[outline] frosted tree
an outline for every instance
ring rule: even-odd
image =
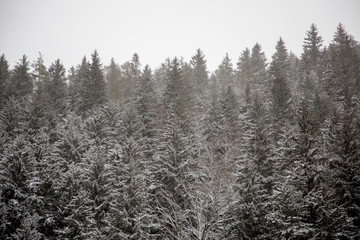
[[[31,114],[30,120],[29,127],[35,131],[45,126],[49,126],[53,119],[51,115],[50,107],[50,103],[46,89],[46,85],[49,80],[49,74],[45,65],[44,66],[44,61],[43,57],[41,53],[39,53],[39,57],[37,59],[32,65],[33,70],[31,74],[33,78],[34,82],[34,91],[31,109],[30,116]]]
[[[29,63],[25,54],[20,60],[15,66],[12,72],[11,77],[6,87],[6,91],[8,96],[22,97],[31,94],[33,90],[33,80],[29,71]]]
[[[67,86],[65,73],[65,69],[63,65],[58,58],[49,68],[48,73],[49,71],[49,78],[48,82],[46,82],[45,86],[46,90],[49,100],[51,108],[52,111],[56,118],[59,115],[63,115],[67,105],[66,101],[67,93]]]
[[[71,75],[69,87],[70,107],[70,109],[77,112],[78,113],[84,113],[86,107],[85,98],[86,90],[89,86],[86,85],[86,81],[89,81],[86,79],[90,78],[89,73],[90,75],[90,64],[87,60],[85,56],[84,56],[82,60],[81,64],[78,65],[75,70],[73,68]]]
[[[79,100],[74,99],[73,103],[74,107],[78,111],[83,114],[94,107],[105,103],[106,99],[106,88],[105,79],[100,58],[96,49],[91,56],[92,60],[90,64],[85,58],[87,57],[84,57],[80,66],[78,66],[77,73],[77,77],[72,85],[73,89],[73,97],[79,96]]]
[[[253,74],[253,82],[256,84],[265,84],[266,77],[267,75],[266,71],[267,65],[267,60],[265,54],[262,50],[261,44],[257,43],[256,43],[251,50],[250,66],[252,74]]]
[[[273,227],[270,218],[273,208],[271,203],[273,198],[274,174],[270,141],[269,137],[270,133],[270,129],[268,123],[266,110],[259,95],[255,94],[247,111],[241,121],[243,126],[244,132],[242,136],[242,153],[237,161],[237,183],[235,186],[237,196],[227,213],[228,218],[226,222],[227,237],[231,239],[237,239],[241,237],[245,239],[264,238],[271,238]]]
[[[239,127],[238,122],[239,112],[240,108],[237,96],[236,96],[232,86],[228,86],[226,90],[227,91],[223,90],[220,100],[221,110],[222,108],[222,113],[224,128],[224,133],[226,138],[229,142],[230,143],[235,143],[239,134]]]
[[[140,67],[141,67],[140,59],[138,54],[134,53],[131,60],[126,62],[120,66],[121,72],[121,97],[125,103],[129,102],[129,101],[133,100],[136,87],[138,83],[141,71]]]
[[[345,102],[346,105],[351,105],[352,99],[353,96],[359,93],[359,78],[360,58],[355,49],[355,42],[352,38],[346,31],[343,25],[339,24],[336,32],[332,41],[329,47],[329,53],[330,59],[328,67],[328,72],[325,78],[326,83],[325,84],[327,91],[334,101],[340,101]]]
[[[164,123],[164,127],[160,130],[160,140],[155,158],[156,158],[157,170],[155,174],[158,183],[156,191],[157,201],[158,204],[157,209],[162,233],[165,238],[175,239],[192,238],[191,232],[194,227],[194,213],[191,208],[191,202],[193,190],[193,184],[196,178],[193,173],[196,166],[195,158],[194,140],[192,134],[191,120],[188,113],[188,101],[186,89],[183,83],[182,72],[178,59],[175,57],[171,63],[168,75],[167,84],[164,96],[164,101],[167,105],[166,110],[166,118]]]
[[[121,78],[120,80],[121,74],[120,67],[116,64],[114,59],[111,59],[110,65],[107,68],[106,75],[107,93],[107,97],[110,101],[114,101],[115,102],[120,100],[121,98],[120,94],[121,92]]]
[[[9,66],[4,54],[3,53],[0,57],[0,109],[1,107],[5,101],[6,91],[6,84],[10,77]]]
[[[217,71],[216,69],[215,74],[219,83],[225,88],[230,84],[233,84],[234,80],[234,72],[232,63],[227,53],[223,60],[221,64],[219,65]]]
[[[90,65],[89,66],[88,79],[85,79],[85,85],[83,86],[85,89],[85,94],[83,97],[84,104],[86,104],[85,110],[88,110],[94,107],[104,103],[106,100],[106,89],[105,80],[102,67],[100,60],[100,58],[97,51],[95,50],[91,56],[92,57],[92,61]]]
[[[116,239],[120,238],[129,239],[149,239],[151,231],[153,227],[154,220],[151,216],[151,210],[148,203],[148,194],[149,190],[146,189],[147,177],[145,166],[148,166],[146,162],[148,160],[145,156],[146,153],[141,146],[141,124],[134,106],[128,106],[121,118],[120,131],[121,137],[118,151],[110,156],[112,168],[110,177],[112,186],[109,193],[110,204],[107,219],[110,229],[109,235],[110,239]]]
[[[283,40],[281,37],[276,46],[276,51],[272,57],[272,61],[269,70],[270,79],[271,83],[270,85],[271,99],[272,111],[274,119],[276,129],[277,132],[282,129],[280,125],[284,120],[289,119],[290,111],[291,99],[291,91],[289,87],[288,77],[289,75],[289,56]]]
[[[156,123],[158,116],[156,116],[155,110],[158,105],[155,98],[156,97],[154,88],[154,84],[151,70],[148,65],[146,65],[141,75],[136,91],[136,100],[135,105],[139,119],[140,137],[138,143],[142,145],[142,150],[143,154],[145,171],[146,179],[146,183],[151,192],[155,183],[153,174],[155,165],[154,164],[154,157],[156,146],[156,142],[158,138],[158,131]]]
[[[338,216],[332,225],[333,232],[332,236],[337,235],[346,238],[354,238],[359,237],[359,210],[358,205],[360,188],[359,175],[359,135],[359,119],[355,108],[353,109],[345,109],[336,114],[336,111],[327,123],[325,138],[328,161],[331,177],[329,181],[334,191],[333,199],[330,200],[335,202],[337,206],[333,206],[333,211],[338,211]]]
[[[208,81],[208,74],[205,57],[204,53],[199,49],[197,49],[196,54],[191,58],[190,63],[192,70],[191,82],[196,87],[194,87],[196,92],[203,93],[206,88]]]
[[[311,70],[316,70],[321,59],[321,48],[323,44],[323,40],[321,36],[319,36],[318,30],[316,25],[314,24],[315,23],[311,24],[310,29],[306,32],[306,36],[303,43],[303,52],[301,58],[302,63],[305,71],[308,75]]]
[[[241,54],[237,63],[237,67],[236,72],[238,84],[241,88],[245,88],[245,86],[249,84],[252,79],[252,73],[250,55],[250,51],[247,47]]]

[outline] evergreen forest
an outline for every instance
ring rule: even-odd
[[[240,239],[360,239],[360,45],[341,23],[335,28],[333,38],[327,46],[314,23],[304,35],[301,57],[287,49],[285,41],[281,38],[276,42],[274,54],[268,59],[259,43],[242,51],[234,65],[227,52],[214,73],[207,69],[205,52],[198,48],[188,62],[181,57],[167,58],[156,70],[141,62],[138,53],[121,65],[112,59],[108,66],[101,62],[100,54],[94,49],[90,58],[84,57],[77,66],[66,69],[59,58],[46,67],[42,55],[31,61],[24,54],[11,70],[5,54],[0,55],[0,239],[110,239],[136,240],[141,239],[197,240]]]

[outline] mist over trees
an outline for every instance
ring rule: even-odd
[[[176,57],[167,59],[153,71],[136,52],[129,61],[121,64],[112,59],[108,65],[102,64],[99,52],[95,50],[89,60],[85,57],[67,71],[59,58],[47,67],[41,54],[32,63],[24,54],[11,70],[4,53],[0,57],[0,239],[199,239],[360,239],[360,45],[339,23],[329,46],[325,45],[316,25],[312,24],[304,35],[302,55],[297,57],[286,46],[286,39],[278,38],[273,56],[266,57],[259,42],[241,52],[234,65],[227,52],[215,72],[208,72],[205,53],[198,48],[188,62]]]

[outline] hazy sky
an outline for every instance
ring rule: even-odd
[[[250,0],[246,1],[235,0],[113,0],[0,0],[0,54],[4,53],[11,66],[25,53],[31,61],[36,59],[40,51],[43,55],[47,66],[58,57],[67,68],[78,65],[85,54],[88,58],[93,51],[97,49],[104,65],[108,65],[112,56],[119,64],[131,59],[133,52],[139,54],[142,65],[148,64],[155,69],[168,57],[183,56],[187,62],[199,47],[206,55],[209,70],[215,70],[227,52],[235,64],[243,50],[247,47],[251,49],[256,42],[260,42],[269,60],[274,52],[275,44],[281,35],[287,48],[299,56],[302,50],[303,39],[312,22],[315,23],[326,44],[330,43],[339,22],[343,23],[346,29],[358,42],[360,38],[360,0],[354,0]]]

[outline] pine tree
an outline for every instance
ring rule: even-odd
[[[121,97],[120,95],[121,91],[120,78],[121,76],[120,67],[116,64],[114,59],[111,59],[111,62],[109,66],[108,67],[106,75],[107,91],[107,98],[111,101],[115,101],[113,102],[119,101]]]
[[[205,57],[204,53],[199,49],[197,49],[196,54],[191,58],[190,63],[192,70],[192,74],[191,78],[192,83],[195,87],[195,91],[201,93],[203,93],[206,88],[208,81],[208,74]]]
[[[288,114],[291,97],[291,93],[288,85],[289,63],[289,57],[283,40],[281,37],[276,46],[276,51],[273,56],[269,71],[271,78],[272,83],[271,86],[273,114],[276,118],[281,120],[285,119]]]
[[[91,55],[92,57],[92,61],[90,65],[89,72],[89,78],[84,84],[88,84],[87,89],[84,100],[87,104],[88,105],[86,109],[87,110],[104,103],[106,100],[106,88],[105,81],[101,64],[99,56],[97,51],[95,50],[93,54]]]
[[[191,201],[193,197],[192,189],[195,178],[193,172],[196,168],[194,143],[193,133],[189,111],[187,94],[185,86],[183,84],[182,72],[178,59],[175,57],[171,63],[168,75],[168,80],[164,96],[164,101],[167,105],[166,110],[166,119],[160,133],[161,134],[156,156],[155,155],[157,169],[155,175],[158,182],[156,192],[158,206],[157,211],[159,215],[159,220],[162,227],[161,231],[164,237],[173,239],[180,238],[192,238],[191,230],[196,227],[194,220],[194,213],[191,209]]]
[[[318,66],[321,56],[321,49],[323,41],[321,36],[319,36],[317,27],[314,23],[310,25],[310,30],[306,32],[306,36],[304,40],[303,48],[303,52],[301,58],[302,62],[304,66],[303,67],[308,75],[310,70],[315,70]]]
[[[64,114],[66,107],[67,87],[65,73],[65,69],[59,59],[57,59],[49,68],[49,80],[46,85],[46,90],[48,95],[52,110],[55,116],[62,114]]]
[[[141,132],[139,129],[140,122],[137,116],[137,112],[133,106],[129,106],[129,108],[125,110],[120,127],[121,136],[120,153],[113,157],[113,170],[111,171],[112,187],[110,191],[110,207],[108,217],[108,221],[110,225],[110,239],[149,239],[151,226],[154,220],[150,217],[151,213],[148,202],[148,191],[146,188],[146,167],[144,152],[140,144],[141,138]]]
[[[242,120],[244,132],[242,136],[242,148],[243,153],[237,162],[238,171],[237,176],[237,182],[236,186],[237,196],[235,200],[227,213],[229,217],[227,224],[227,234],[230,239],[236,239],[240,238],[249,239],[265,239],[273,237],[273,226],[271,220],[272,211],[274,206],[272,206],[274,179],[273,173],[274,171],[272,160],[269,135],[271,130],[267,124],[267,117],[266,110],[259,95],[255,94],[248,109]]]
[[[252,79],[251,59],[250,58],[250,51],[247,47],[242,53],[237,64],[237,77],[238,85],[242,87],[246,86]]]
[[[345,102],[346,105],[350,106],[352,103],[352,97],[359,92],[359,81],[360,77],[359,73],[360,65],[360,58],[356,52],[355,47],[355,43],[351,36],[347,33],[343,25],[339,24],[338,26],[332,42],[329,48],[330,59],[329,64],[329,74],[326,80],[326,88],[328,93],[335,101],[339,100]]]
[[[32,104],[30,123],[30,129],[37,130],[45,126],[49,126],[53,119],[52,114],[50,110],[50,104],[49,97],[46,91],[46,84],[48,84],[49,78],[49,73],[45,65],[44,66],[44,61],[43,57],[41,53],[39,53],[39,57],[37,59],[32,65],[33,69],[32,76],[34,80],[35,88]]]
[[[337,211],[339,215],[337,221],[333,221],[332,228],[328,228],[332,236],[338,235],[344,238],[358,238],[360,226],[359,211],[358,202],[359,204],[359,194],[360,190],[359,173],[360,165],[358,160],[359,158],[359,137],[360,135],[358,125],[359,120],[356,114],[356,110],[349,109],[345,109],[338,113],[335,112],[327,123],[327,130],[325,136],[326,150],[328,154],[328,162],[331,175],[329,181],[334,190],[334,194],[331,200],[335,202],[337,206],[333,206],[333,211]]]
[[[219,65],[217,71],[216,69],[215,74],[217,78],[219,83],[225,88],[230,84],[233,84],[234,78],[234,72],[231,60],[226,52],[226,55],[223,60],[221,64]]]
[[[15,238],[17,231],[21,230],[26,213],[29,213],[28,208],[28,203],[29,191],[27,183],[29,179],[30,172],[33,168],[31,159],[32,151],[29,140],[24,132],[15,136],[12,140],[4,146],[1,152],[0,171],[0,181],[1,185],[0,196],[0,205],[1,209],[0,216],[2,220],[0,237],[3,239],[8,239]]]
[[[5,101],[6,91],[5,87],[10,76],[9,67],[9,65],[6,59],[4,54],[3,53],[0,57],[0,108],[1,108]]]
[[[265,54],[262,50],[262,48],[260,44],[256,43],[252,49],[251,51],[250,66],[253,77],[253,82],[256,84],[265,84],[266,76],[267,60]]]
[[[298,212],[298,221],[293,223],[293,227],[297,227],[299,229],[303,229],[303,235],[300,233],[294,233],[299,237],[308,238],[313,236],[319,232],[322,217],[321,214],[321,208],[324,208],[322,200],[323,193],[321,188],[321,182],[322,176],[318,169],[320,169],[322,162],[319,153],[319,149],[316,137],[313,133],[313,125],[308,104],[305,100],[302,100],[298,109],[298,115],[296,132],[293,138],[295,142],[288,161],[293,165],[289,178],[292,185],[303,195],[303,200],[300,206],[301,211]]]
[[[8,96],[22,97],[31,94],[33,90],[33,81],[31,76],[29,72],[29,63],[27,59],[26,55],[23,55],[22,59],[17,63],[13,70],[10,80],[7,85],[6,90]]]
[[[30,159],[32,167],[29,172],[29,176],[27,183],[29,195],[28,202],[28,217],[34,216],[38,215],[38,221],[34,224],[38,225],[37,230],[46,237],[52,238],[56,236],[55,231],[59,223],[58,216],[59,198],[61,194],[59,190],[59,180],[65,164],[64,159],[58,158],[54,153],[54,147],[52,143],[53,140],[50,132],[49,134],[45,126],[44,127],[36,131],[36,134],[31,137],[30,145],[33,153]]]
[[[70,83],[70,87],[69,91],[71,92],[71,96],[70,103],[71,104],[70,108],[78,113],[82,113],[83,115],[87,108],[86,98],[87,99],[86,95],[89,87],[86,83],[90,77],[90,64],[87,60],[85,56],[84,56],[80,65],[78,65],[76,69],[76,73],[74,77]]]
[[[52,158],[57,165],[54,169],[60,177],[54,179],[53,189],[58,193],[58,200],[57,202],[58,208],[63,210],[57,212],[55,218],[49,222],[49,227],[55,234],[56,238],[70,239],[85,238],[83,237],[94,229],[94,214],[91,208],[93,202],[90,202],[87,190],[84,185],[84,180],[87,179],[86,170],[90,168],[89,163],[85,164],[83,160],[85,158],[90,141],[84,123],[80,117],[73,115],[69,115],[65,120],[60,122],[56,127],[56,135],[57,141],[54,142],[54,148],[52,154]]]

